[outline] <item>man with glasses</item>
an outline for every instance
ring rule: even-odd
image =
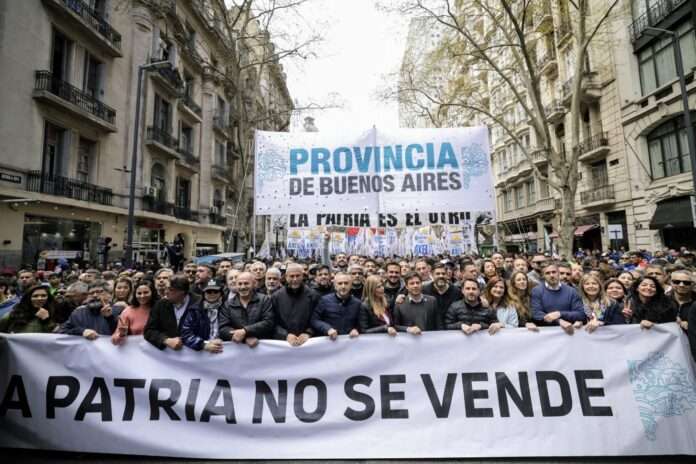
[[[115,330],[117,325],[119,315],[123,309],[123,306],[110,304],[111,294],[107,291],[108,285],[102,281],[96,281],[88,286],[88,298],[86,303],[72,311],[66,322],[61,325],[58,333],[81,336],[89,340],[94,340],[100,335],[111,336]]]
[[[574,323],[585,323],[586,317],[582,301],[575,289],[561,282],[558,270],[558,265],[552,263],[547,265],[543,270],[544,283],[533,288],[531,295],[531,305],[533,322],[544,325],[559,325],[568,334],[572,334],[574,330]]]
[[[684,330],[688,330],[688,326],[689,314],[696,309],[696,304],[693,292],[693,280],[691,272],[684,270],[678,270],[671,273],[672,290],[670,297],[675,304],[678,310],[678,320],[680,325]]]
[[[192,262],[188,262],[184,267],[184,271],[183,271],[189,282],[191,286],[195,283],[196,277],[197,265]]]
[[[203,290],[203,296],[202,305],[187,311],[182,324],[181,331],[181,337],[183,344],[192,349],[199,351],[203,350],[213,353],[219,353],[223,351],[223,346],[222,341],[219,337],[219,312],[223,304],[223,300],[222,285],[214,280],[209,280]]]

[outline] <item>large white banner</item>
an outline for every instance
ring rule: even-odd
[[[357,132],[347,130],[339,134],[318,132],[284,133],[257,131],[255,141],[255,214],[325,214],[336,215],[351,214],[465,212],[494,210],[494,192],[491,175],[487,128],[483,127],[438,129],[373,129]]]
[[[674,323],[643,331],[637,325],[604,327],[591,335],[581,331],[569,337],[558,328],[546,328],[537,333],[507,329],[492,337],[484,332],[468,336],[456,331],[389,337],[385,335],[312,339],[302,347],[290,347],[284,342],[262,341],[256,349],[226,343],[223,354],[190,351],[159,351],[139,337],[130,338],[124,347],[114,347],[107,336],[91,342],[78,337],[47,335],[16,335],[0,338],[0,447],[225,459],[424,458],[696,454],[696,391],[693,366],[685,337]]]

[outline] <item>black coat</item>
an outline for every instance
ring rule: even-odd
[[[275,325],[274,338],[282,340],[285,340],[290,333],[297,336],[303,333],[313,334],[310,324],[310,319],[319,299],[319,295],[314,291],[305,285],[296,291],[290,290],[284,286],[272,294],[271,299],[273,310],[275,317]]]
[[[254,292],[251,299],[246,308],[240,302],[239,295],[235,295],[233,300],[226,302],[221,309],[219,315],[219,332],[221,340],[230,341],[232,338],[232,331],[240,329],[245,329],[247,337],[266,338],[270,338],[273,332],[274,320],[271,298],[265,295]]]
[[[436,301],[436,305],[438,316],[438,323],[440,327],[444,327],[444,321],[447,310],[453,303],[462,299],[463,298],[461,290],[453,285],[449,285],[448,289],[444,294],[440,294],[436,289],[433,282],[423,286],[422,294],[429,295],[434,297]]]
[[[482,329],[487,329],[492,323],[497,322],[496,312],[482,306],[480,301],[475,305],[470,305],[463,299],[452,304],[448,309],[445,318],[446,329],[460,329],[462,324],[470,325],[475,324],[480,324]]]
[[[358,320],[361,302],[350,294],[347,299],[341,300],[335,292],[320,298],[311,318],[311,324],[316,333],[322,335],[326,335],[330,329],[335,329],[341,335],[348,335],[350,331],[359,327]]]
[[[181,332],[181,328],[186,317],[187,312],[193,310],[200,310],[201,303],[199,298],[193,294],[189,294],[189,303],[178,323],[177,322],[173,303],[166,299],[160,299],[151,310],[149,316],[144,332],[144,338],[149,342],[161,350],[166,348],[165,339],[179,337]]]
[[[378,318],[374,313],[371,307],[365,302],[363,302],[360,307],[359,322],[359,331],[362,333],[386,333],[389,327],[394,327],[394,322],[388,310],[385,312],[389,318],[390,324],[388,324],[383,320]]]

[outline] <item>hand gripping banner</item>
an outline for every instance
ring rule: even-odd
[[[12,335],[0,338],[0,447],[121,454],[226,459],[431,458],[561,456],[598,456],[696,454],[696,388],[693,365],[686,340],[677,324],[665,324],[646,331],[635,325],[603,327],[592,335],[580,330],[570,337],[557,328],[545,328],[536,333],[521,329],[505,329],[492,337],[487,333],[431,332],[418,336],[362,335],[358,338],[314,339],[298,348],[279,341],[263,341],[256,348],[226,343],[222,354],[190,351],[159,351],[139,337],[130,337],[124,347],[113,346],[107,336],[91,342],[79,337],[48,335]]]

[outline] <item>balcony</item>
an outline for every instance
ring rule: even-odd
[[[540,73],[549,77],[550,78],[555,78],[558,74],[558,69],[556,53],[553,49],[549,49],[551,50],[547,50],[546,54],[540,57],[537,63],[537,66]]]
[[[213,164],[211,170],[213,178],[217,180],[222,182],[229,183],[230,181],[230,172],[228,168],[224,166],[217,164]]]
[[[589,102],[598,100],[601,96],[601,85],[597,73],[593,71],[584,71],[581,86],[581,92],[580,96],[582,101]],[[571,99],[573,91],[574,79],[572,77],[562,84],[562,98],[564,103],[569,106],[571,103]]]
[[[199,215],[197,211],[192,211],[189,207],[177,206],[173,207],[174,212],[174,216],[179,219],[198,222],[199,220]]]
[[[151,212],[171,216],[173,215],[173,209],[174,205],[165,201],[161,199],[150,196],[143,196],[143,210]]]
[[[221,226],[226,226],[227,224],[227,217],[224,215],[219,214],[221,213],[210,213],[209,216],[209,220],[210,224]]]
[[[177,147],[177,153],[179,154],[179,158],[177,161],[178,164],[190,170],[194,171],[198,171],[199,160],[194,154],[192,148],[188,147]]]
[[[539,199],[535,204],[535,212],[538,214],[553,212],[558,209],[560,209],[560,201],[550,197],[547,198]]]
[[[177,151],[179,143],[177,139],[173,137],[170,133],[156,126],[147,127],[145,142],[147,145],[158,150],[164,154],[175,157],[179,156]]]
[[[576,148],[579,153],[579,160],[583,162],[591,162],[606,157],[610,150],[609,145],[608,132],[602,132],[583,140]]]
[[[615,202],[615,198],[614,185],[608,184],[598,186],[593,189],[587,191],[581,192],[581,204],[586,207],[594,207],[601,206]]]
[[[66,110],[93,125],[108,132],[116,132],[115,119],[116,111],[91,95],[64,81],[53,77],[51,71],[36,71],[33,98],[40,101],[57,106],[62,110]]]
[[[532,162],[536,165],[542,165],[548,162],[549,154],[547,149],[537,149],[531,153]]]
[[[222,115],[215,115],[213,118],[213,128],[219,132],[219,133],[229,139],[229,128],[230,130],[229,120],[226,116]]]
[[[546,116],[547,121],[551,123],[556,123],[561,122],[564,118],[566,113],[566,109],[562,103],[554,99],[549,104],[544,107],[544,111]]]
[[[664,19],[679,7],[684,4],[688,3],[687,0],[661,0],[649,7],[646,12],[634,20],[629,26],[629,32],[632,42],[635,42],[641,38],[648,27],[652,27],[656,26]]]
[[[195,48],[195,44],[188,41],[183,41],[179,49],[182,57],[189,62],[188,63],[202,71],[204,64],[204,60]]]
[[[157,81],[170,96],[177,98],[183,94],[184,82],[179,73],[175,68],[169,67],[160,67],[150,73],[153,80]]]
[[[122,57],[121,44],[121,35],[113,29],[100,13],[91,8],[88,4],[81,0],[42,0],[45,6],[51,9],[58,15],[74,24],[83,33],[90,38],[90,44],[98,47],[106,54],[112,57]]]
[[[191,95],[184,93],[179,101],[179,108],[184,110],[197,121],[200,122],[202,117],[202,108],[196,103]]]
[[[41,171],[30,171],[27,175],[27,191],[36,192],[104,205],[111,206],[112,202],[113,194],[111,189],[102,188],[96,185],[78,180],[60,176],[56,176],[42,175]]]

